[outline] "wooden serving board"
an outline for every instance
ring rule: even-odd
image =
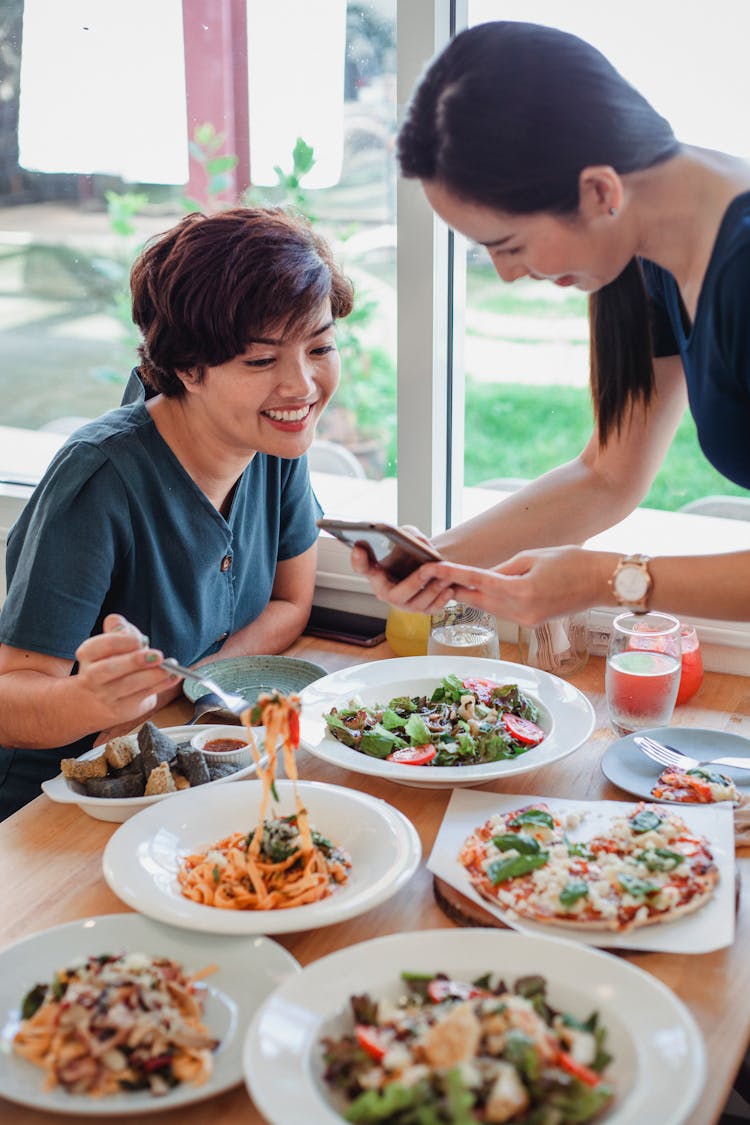
[[[433,891],[436,902],[445,915],[457,925],[467,927],[480,927],[510,929],[504,922],[464,895],[448,883],[436,875],[433,880]]]

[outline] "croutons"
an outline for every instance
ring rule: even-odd
[[[486,1121],[494,1123],[505,1123],[514,1119],[529,1106],[530,1102],[529,1094],[521,1081],[515,1068],[510,1062],[499,1059],[495,1065],[498,1073],[489,1095],[485,1109]]]
[[[70,780],[82,782],[90,778],[104,778],[107,774],[108,763],[103,753],[95,758],[89,759],[66,758],[61,760],[60,767],[63,775]]]
[[[108,764],[114,769],[121,769],[131,763],[137,750],[137,742],[135,738],[131,736],[121,736],[108,742],[105,747],[104,755]]]
[[[430,1066],[438,1068],[449,1068],[473,1057],[476,1053],[481,1033],[481,1026],[469,1003],[456,1004],[447,1016],[429,1030],[423,1044],[424,1056]]]
[[[147,796],[167,793],[176,791],[176,786],[170,771],[168,762],[163,762],[150,772],[146,785],[144,793]]]

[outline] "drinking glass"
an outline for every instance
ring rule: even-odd
[[[681,629],[682,665],[680,682],[676,701],[676,705],[680,705],[690,699],[698,690],[703,682],[704,670],[699,640],[694,626],[682,622]]]
[[[428,655],[446,655],[480,657],[499,659],[499,643],[496,618],[492,614],[456,601],[447,604],[442,611],[432,616],[431,627],[427,649]]]
[[[583,613],[553,619],[533,628],[520,627],[518,640],[521,662],[563,677],[572,676],[586,665],[588,658],[588,614]]]
[[[672,717],[681,675],[681,644],[679,619],[667,614],[651,612],[645,614],[623,613],[614,619],[606,666],[606,698],[612,727],[620,736],[647,728],[667,725]]]

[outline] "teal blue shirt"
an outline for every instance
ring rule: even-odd
[[[0,642],[72,661],[81,641],[100,631],[104,617],[113,611],[125,616],[150,638],[151,644],[186,665],[217,651],[226,637],[256,619],[270,601],[277,563],[301,555],[316,542],[319,507],[310,484],[306,457],[288,460],[257,453],[237,483],[226,520],[209,502],[160,436],[143,401],[114,410],[77,430],[59,451],[9,535],[6,555],[8,595],[0,613]],[[3,812],[3,784],[10,784],[9,754],[43,765],[45,777],[55,775],[60,757],[78,755],[92,744],[91,737],[54,752],[0,750],[0,817]]]

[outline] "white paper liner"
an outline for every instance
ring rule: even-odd
[[[710,952],[733,944],[735,928],[735,876],[733,819],[731,806],[663,806],[670,812],[680,816],[691,830],[706,837],[721,876],[712,898],[696,912],[670,922],[656,923],[623,933],[612,931],[576,929],[522,919],[479,895],[472,886],[467,871],[459,862],[458,855],[466,838],[493,815],[544,802],[553,813],[580,811],[586,814],[577,828],[567,831],[571,840],[585,840],[602,831],[613,818],[628,814],[637,802],[574,800],[525,794],[496,794],[467,789],[454,789],[427,864],[429,870],[507,925],[520,932],[553,935],[604,948],[698,954]]]

